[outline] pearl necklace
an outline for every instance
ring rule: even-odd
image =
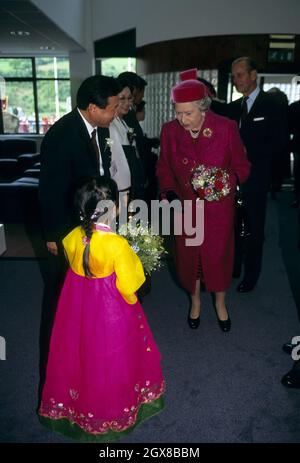
[[[203,114],[200,127],[198,130],[195,130],[189,129],[189,132],[191,136],[193,139],[197,139],[199,136],[205,117],[205,114]]]
[[[193,139],[199,138],[198,137],[200,133],[200,129],[196,131],[194,131],[190,129],[189,130],[190,134]]]

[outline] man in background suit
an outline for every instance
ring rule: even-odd
[[[288,108],[288,114],[289,132],[293,137],[291,141],[290,148],[294,155],[294,167],[293,171],[294,179],[294,186],[295,200],[292,204],[293,207],[300,207],[300,99],[290,104]]]
[[[216,114],[227,117],[227,103],[224,101],[218,99],[216,91],[212,83],[201,77],[197,77],[197,80],[201,82],[205,85],[208,90],[211,101],[210,110],[211,110]]]
[[[148,147],[144,137],[143,131],[136,116],[136,108],[138,104],[140,104],[144,96],[145,88],[147,85],[147,81],[137,74],[131,71],[127,71],[119,74],[118,79],[127,82],[128,86],[132,89],[133,103],[131,108],[128,113],[124,116],[124,120],[129,127],[133,129],[136,135],[136,148],[139,156],[142,162],[143,170],[143,176],[144,186],[139,191],[139,199],[145,199],[145,187],[149,180],[147,176],[149,168],[148,161]]]
[[[56,304],[66,270],[66,264],[62,247],[62,239],[78,223],[73,213],[74,194],[77,182],[83,177],[102,175],[110,176],[110,150],[106,140],[109,136],[109,125],[116,115],[119,99],[118,94],[120,90],[117,82],[113,77],[97,76],[91,76],[82,83],[77,94],[77,107],[57,121],[46,134],[41,145],[41,171],[39,189],[39,194],[43,226],[46,243],[49,254],[46,271],[41,324],[40,343],[40,357],[41,374],[43,375],[48,353],[48,348]]]
[[[247,292],[253,290],[260,276],[262,262],[267,196],[270,179],[272,159],[278,152],[282,152],[286,138],[286,128],[281,122],[281,114],[280,107],[273,96],[262,91],[257,85],[257,70],[256,65],[250,57],[242,57],[235,60],[232,64],[232,72],[233,82],[237,90],[244,96],[228,105],[228,116],[238,122],[240,129],[240,134],[246,148],[248,158],[252,165],[250,175],[242,187],[244,195],[247,215],[249,224],[250,234],[245,240],[243,248],[237,236],[236,243],[235,277],[241,272],[242,259],[244,261],[244,276],[236,290],[240,292]]]

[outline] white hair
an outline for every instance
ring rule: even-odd
[[[209,108],[211,104],[212,99],[208,96],[207,96],[202,99],[189,102],[195,105],[199,110],[201,112],[206,112]],[[176,103],[173,102],[173,105],[175,109]]]
[[[209,108],[211,104],[212,99],[208,96],[207,96],[200,100],[198,100],[193,102],[198,108],[201,112],[206,112]]]

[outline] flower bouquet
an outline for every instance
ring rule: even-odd
[[[226,170],[216,167],[208,167],[202,164],[194,168],[191,179],[191,183],[193,187],[197,192],[200,198],[209,201],[218,201],[228,195],[230,191],[229,175]]]
[[[146,275],[150,275],[155,270],[161,268],[162,264],[162,256],[166,251],[163,245],[163,238],[153,234],[151,228],[133,223],[129,221],[129,223],[121,226],[119,229],[119,234],[125,237],[134,251],[139,257],[143,266]]]

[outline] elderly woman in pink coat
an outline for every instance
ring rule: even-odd
[[[250,167],[243,144],[240,138],[236,122],[215,114],[209,108],[211,102],[206,86],[197,80],[197,69],[180,73],[182,82],[172,88],[172,94],[176,119],[163,125],[161,135],[161,149],[157,169],[157,174],[162,198],[171,201],[176,198],[180,200],[191,200],[192,209],[195,214],[198,195],[190,182],[194,168],[200,165],[210,168],[219,168],[227,177],[229,186],[226,196],[210,201],[204,199],[204,241],[196,247],[189,245],[185,231],[180,235],[175,235],[175,258],[178,280],[191,297],[191,304],[188,320],[190,328],[195,329],[199,327],[201,306],[200,287],[201,280],[208,291],[215,293],[214,300],[218,323],[222,331],[230,331],[231,324],[225,301],[226,291],[230,285],[232,276],[234,253],[234,197],[237,177],[241,184],[248,178]]]

